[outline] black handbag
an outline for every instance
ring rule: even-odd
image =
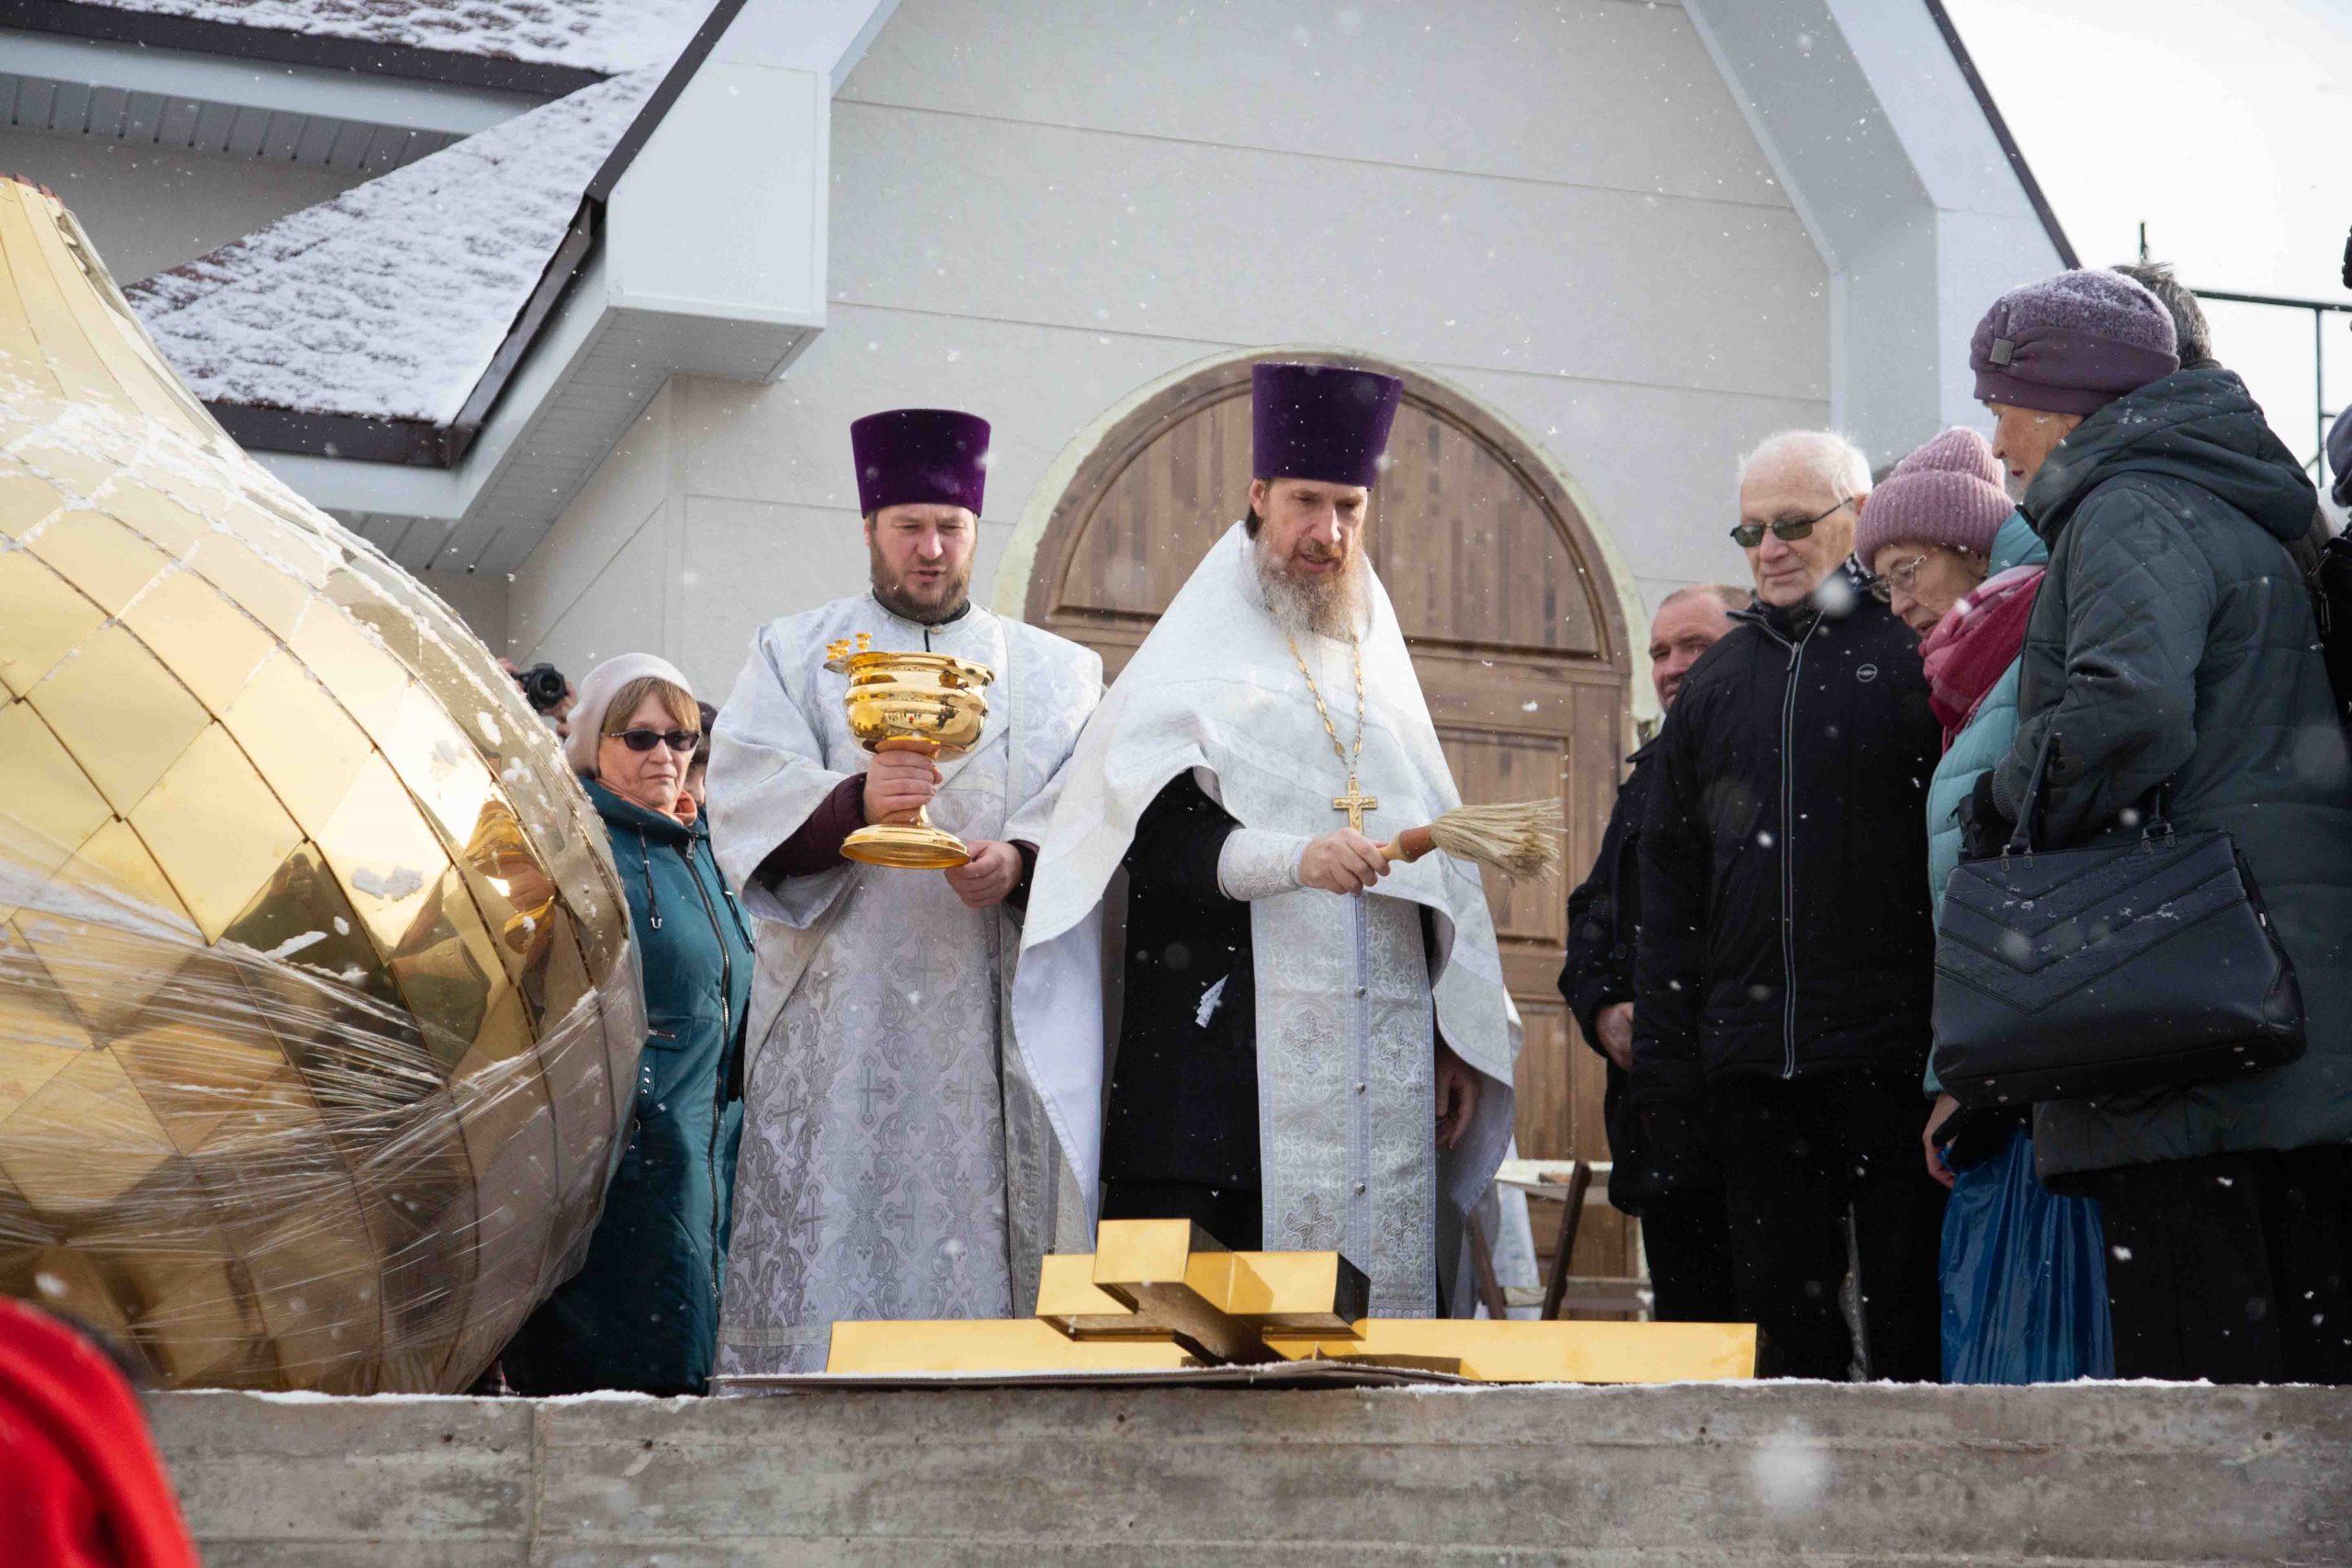
[[[1997,856],[1962,863],[1948,880],[1937,928],[1933,1065],[1941,1087],[1965,1107],[2109,1096],[2205,1082],[2280,1066],[2301,1056],[2305,1045],[2301,997],[2291,964],[2264,913],[2257,888],[2230,833],[2221,829],[2176,833],[2168,819],[2168,789],[2161,789],[2138,840],[2059,852],[2037,851],[2031,841],[2050,753],[2045,742],[2011,840]]]

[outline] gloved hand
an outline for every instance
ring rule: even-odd
[[[1957,818],[1962,832],[1962,859],[1977,860],[1996,856],[2010,840],[2015,824],[2001,812],[1994,798],[1992,770],[1978,774],[1971,795],[1957,807]]]

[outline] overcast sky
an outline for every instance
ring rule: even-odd
[[[1947,7],[2056,213],[2086,265],[2132,259],[2144,219],[2153,257],[2173,262],[2192,286],[2352,303],[2339,276],[2347,228],[2352,228],[2352,0],[1947,0]],[[2219,356],[2242,372],[2300,458],[2312,453],[2310,315],[2221,306],[2210,308]],[[2330,410],[2352,400],[2352,316],[2334,315],[2324,327]]]

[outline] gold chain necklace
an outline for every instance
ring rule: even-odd
[[[1336,756],[1349,771],[1347,794],[1332,800],[1333,808],[1347,815],[1351,829],[1360,833],[1363,829],[1364,812],[1378,808],[1378,798],[1363,795],[1358,786],[1358,774],[1366,725],[1366,703],[1360,640],[1351,637],[1356,699],[1356,726],[1352,757],[1340,740],[1327,705],[1295,638],[1286,636],[1289,649],[1303,677]]]

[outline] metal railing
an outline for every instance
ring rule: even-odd
[[[2352,302],[2338,302],[2225,290],[2199,288],[2191,290],[2202,300],[2308,311],[2312,320],[2312,387],[2315,428],[2312,454],[2304,465],[2325,490],[2324,446],[2326,434],[2338,411],[2327,407],[2325,377],[2324,330],[2326,317],[2332,313],[2352,315]]]

